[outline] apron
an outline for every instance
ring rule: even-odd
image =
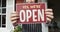
[[[41,24],[22,24],[22,28],[23,28],[22,32],[42,32],[42,29]]]

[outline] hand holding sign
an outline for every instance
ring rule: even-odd
[[[46,16],[47,20],[46,18],[47,21],[51,21],[52,18],[53,20],[53,14],[52,9],[47,9],[45,10]],[[17,17],[18,14],[16,12],[11,14],[14,16],[11,16],[12,23],[16,23],[16,22],[18,18],[18,15]],[[17,15],[15,15],[16,13]]]
[[[52,9],[47,9],[45,10],[46,14],[46,15],[50,15],[51,16],[46,16],[47,19],[46,19],[49,23],[51,20],[52,18],[53,20],[53,16]],[[11,19],[12,23],[16,23],[18,18],[19,18],[17,13],[16,12],[12,12],[14,13],[11,13]],[[49,19],[49,17],[50,17],[50,18]]]

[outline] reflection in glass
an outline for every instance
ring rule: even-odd
[[[0,1],[0,8],[1,6],[1,0]]]
[[[2,15],[2,27],[6,27],[6,24],[5,26],[6,22],[6,15]]]
[[[6,27],[6,25],[4,24],[2,24],[2,27]]]
[[[6,24],[6,15],[2,15],[2,24]]]
[[[6,7],[6,0],[2,0],[2,7]]]
[[[1,26],[1,14],[0,16],[0,28]]]
[[[0,8],[0,12],[1,14],[1,10]]]
[[[2,13],[6,13],[6,8],[4,8],[3,10],[2,8]]]

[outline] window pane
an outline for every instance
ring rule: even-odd
[[[6,27],[5,23],[4,25],[3,23],[2,27]]]
[[[2,24],[6,24],[6,15],[2,15]]]
[[[6,8],[4,8],[3,10],[2,8],[2,13],[6,13]]]
[[[0,8],[0,12],[1,14],[1,10]]]
[[[0,1],[0,8],[1,6],[1,0]]]
[[[1,14],[0,16],[0,28],[1,26]]]
[[[2,7],[6,7],[6,0],[2,0]]]
[[[6,24],[5,26],[6,22],[6,15],[2,15],[2,27],[6,27]]]

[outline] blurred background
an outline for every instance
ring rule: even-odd
[[[60,32],[60,0],[47,0],[48,4],[48,8],[52,8],[54,13],[54,19],[53,19],[51,24],[50,25],[52,26],[49,26],[49,31],[52,32]]]

